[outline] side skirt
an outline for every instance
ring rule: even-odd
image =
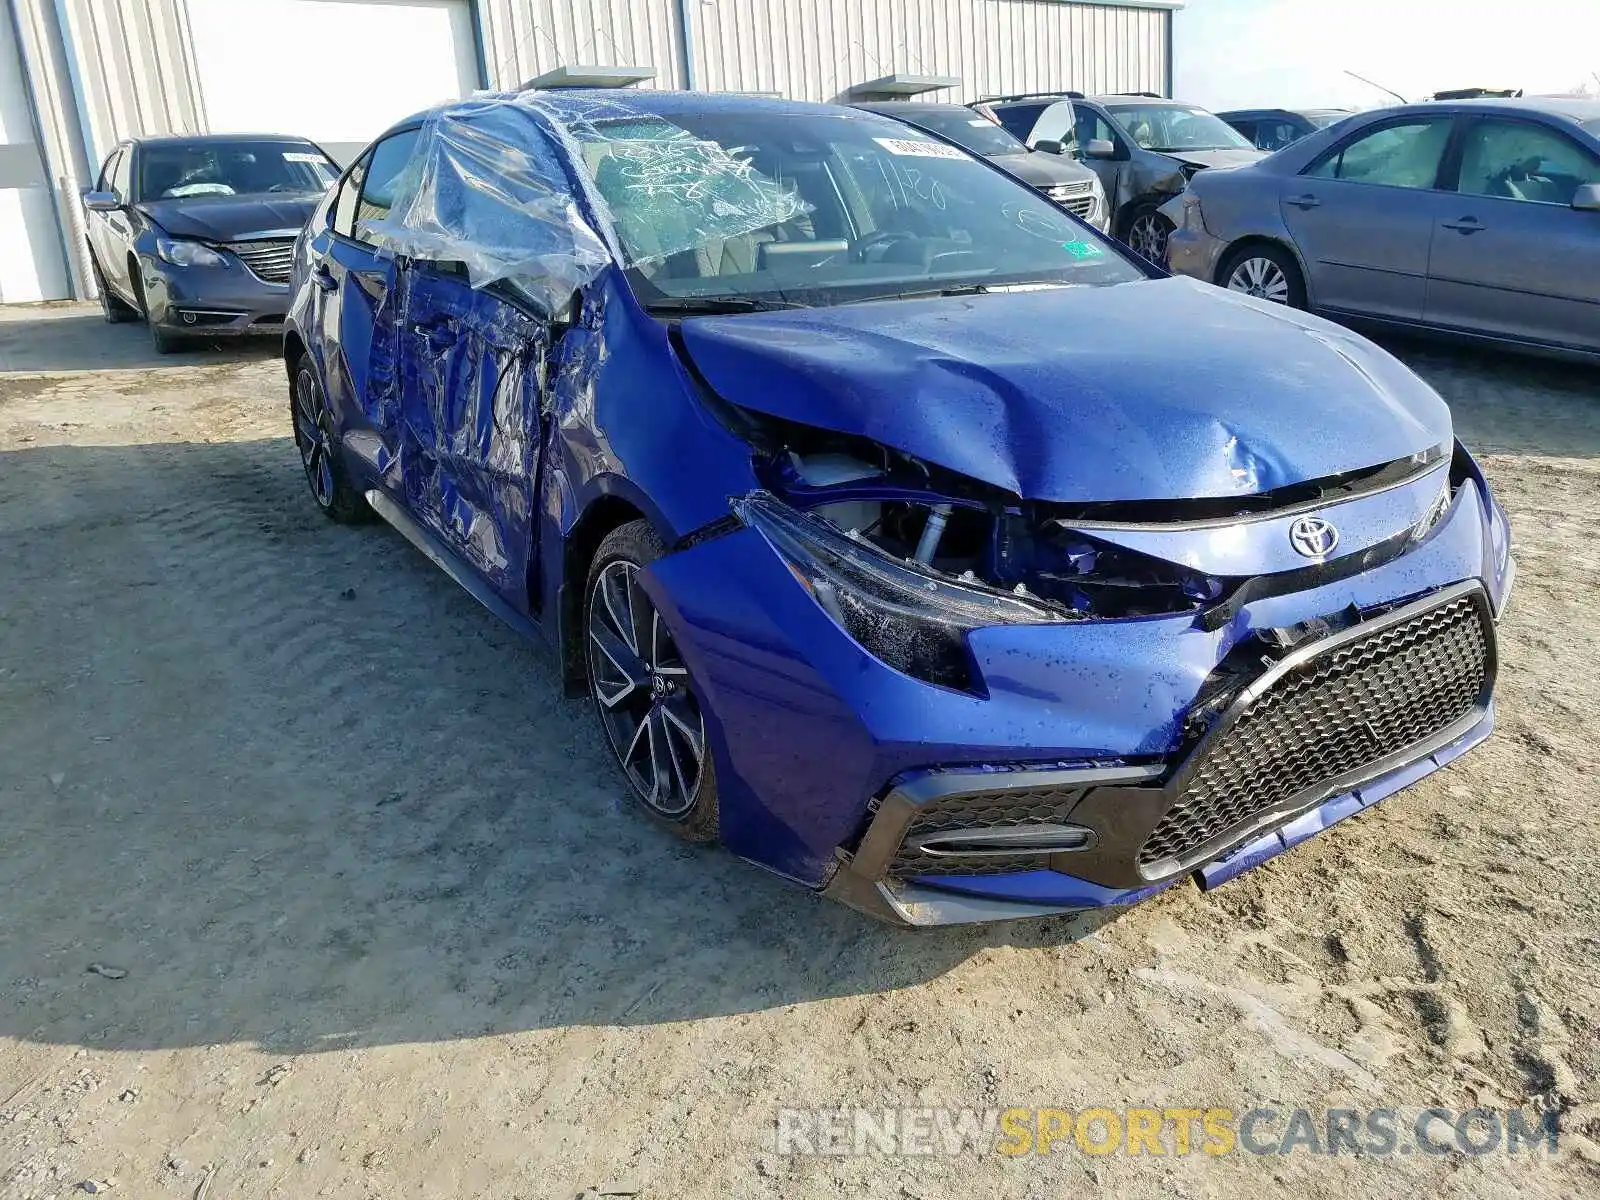
[[[540,626],[513,608],[482,582],[474,572],[385,493],[373,488],[365,493],[365,498],[374,511],[392,526],[476,600],[516,632],[543,645],[546,640]]]

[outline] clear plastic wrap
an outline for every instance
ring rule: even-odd
[[[801,217],[810,209],[791,188],[762,174],[718,143],[701,139],[653,111],[646,96],[596,97],[553,92],[483,94],[430,114],[411,162],[401,177],[390,213],[368,227],[378,243],[411,258],[462,263],[474,288],[504,280],[552,312],[612,261],[628,266],[649,264]]]

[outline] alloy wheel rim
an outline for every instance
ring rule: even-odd
[[[1136,220],[1130,232],[1130,243],[1135,250],[1150,260],[1157,262],[1165,262],[1168,234],[1160,217],[1155,214],[1148,214]]]
[[[303,368],[296,376],[294,403],[294,423],[296,440],[309,483],[316,499],[324,508],[332,503],[334,487],[331,440],[326,429],[326,409],[314,379],[309,370]]]
[[[589,600],[587,639],[591,691],[612,748],[637,795],[650,809],[672,820],[685,816],[695,805],[703,774],[706,738],[703,715],[690,687],[687,669],[663,620],[638,583],[638,566],[618,560],[608,565],[597,578]]]
[[[1285,272],[1271,259],[1258,257],[1247,259],[1240,263],[1230,275],[1228,289],[1280,304],[1288,304],[1290,295],[1289,283]]]

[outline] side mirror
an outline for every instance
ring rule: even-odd
[[[1579,187],[1576,192],[1571,207],[1579,211],[1600,212],[1600,183],[1589,183]]]
[[[1084,149],[1085,157],[1093,159],[1112,159],[1116,157],[1116,146],[1110,139],[1093,139],[1088,141]]]
[[[1043,139],[1034,143],[1033,149],[1038,152],[1060,155],[1064,153],[1064,148],[1060,140]]]
[[[83,194],[83,202],[86,209],[90,211],[101,212],[110,212],[120,210],[123,206],[123,200],[116,191],[90,191]]]

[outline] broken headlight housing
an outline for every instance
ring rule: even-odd
[[[791,571],[824,610],[870,654],[898,670],[926,682],[970,692],[978,689],[964,634],[973,629],[998,625],[1058,623],[1072,617],[1018,595],[953,580],[913,562],[897,560],[859,536],[850,536],[825,519],[792,508],[768,494],[757,494],[735,502],[735,512],[746,524],[759,531],[787,562]]]

